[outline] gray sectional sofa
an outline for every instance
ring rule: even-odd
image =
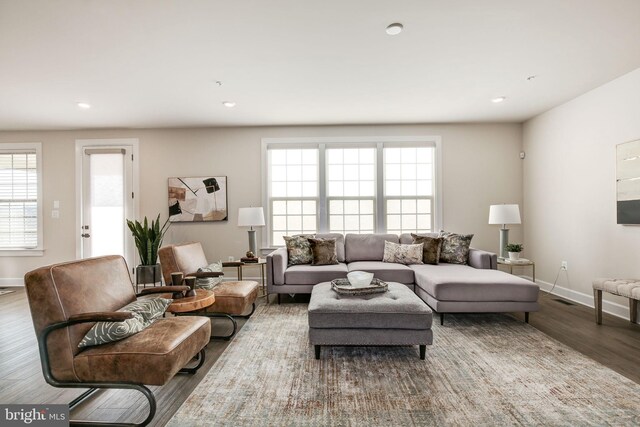
[[[437,265],[423,264],[410,265],[382,262],[385,241],[406,244],[412,243],[411,234],[346,234],[317,234],[316,238],[335,238],[338,264],[317,266],[307,265],[288,266],[287,251],[283,246],[267,256],[267,290],[269,294],[283,294],[310,293],[314,285],[338,278],[345,278],[349,271],[368,271],[381,280],[402,283],[408,286],[435,311],[441,314],[441,323],[445,313],[478,312],[525,312],[525,318],[528,322],[528,313],[539,310],[538,300],[539,287],[531,281],[497,270],[497,254],[471,248],[467,265],[441,263]]]

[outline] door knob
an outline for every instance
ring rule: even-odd
[[[90,236],[90,234],[88,233],[85,233],[81,234],[81,237],[85,238],[89,238]]]

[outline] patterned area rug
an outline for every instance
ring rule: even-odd
[[[168,424],[175,427],[196,426],[463,426],[548,425],[567,426],[640,425],[640,389],[639,385],[556,341],[531,326],[504,315],[448,315],[444,327],[434,322],[434,345],[427,347],[427,360],[419,360],[418,347],[323,347],[321,360],[315,360],[313,348],[308,342],[306,304],[272,304],[258,309]]]

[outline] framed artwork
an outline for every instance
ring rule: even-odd
[[[169,221],[174,222],[197,222],[224,221],[228,220],[227,199],[227,176],[205,176],[203,177],[177,177],[168,179],[168,191]]]
[[[618,144],[616,150],[616,178],[617,224],[631,224],[635,225],[640,224],[640,140],[636,140],[625,143]]]

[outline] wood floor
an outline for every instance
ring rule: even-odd
[[[558,301],[557,297],[542,293],[540,300],[542,308],[540,312],[531,314],[530,323],[548,335],[640,384],[640,370],[637,365],[640,358],[640,326],[618,318],[604,314],[603,325],[595,325],[593,310],[577,304],[569,306]],[[67,403],[80,394],[83,390],[65,390],[53,388],[46,384],[42,376],[35,337],[29,313],[24,289],[17,289],[12,294],[0,295],[0,403]],[[127,422],[140,421],[145,418],[148,410],[146,400],[136,392],[110,390],[98,393],[77,407],[72,414],[73,418]],[[151,425],[162,426],[169,420],[223,352],[229,342],[223,341],[211,341],[208,346],[205,364],[196,375],[178,375],[165,386],[151,388],[156,397],[158,405],[157,414]],[[214,327],[216,333],[223,333],[227,325],[216,320]],[[309,296],[296,296],[296,301],[307,301]],[[240,328],[245,323],[245,319],[238,319]],[[282,303],[292,300],[286,295]],[[518,319],[523,319],[522,314],[514,314]]]

